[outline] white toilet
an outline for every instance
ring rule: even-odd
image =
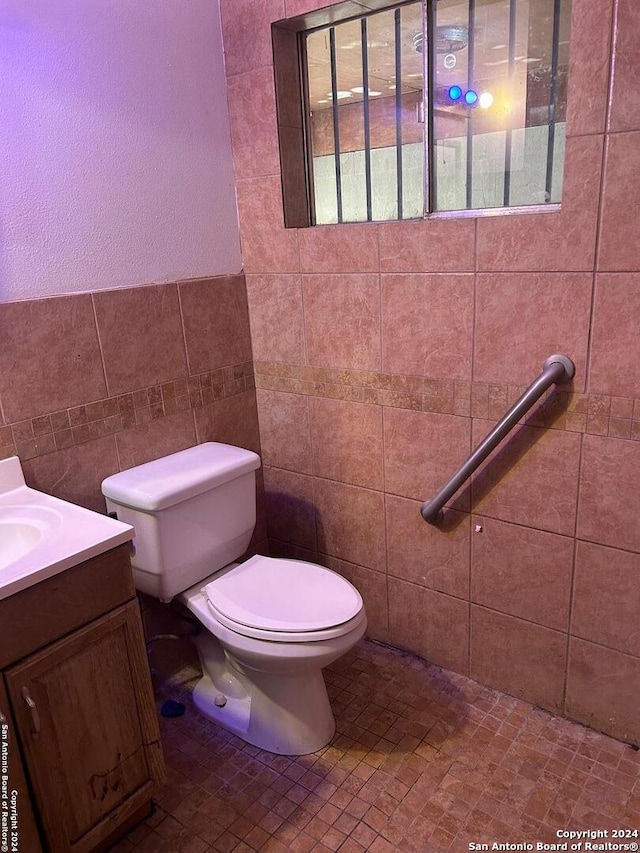
[[[255,472],[261,463],[258,454],[229,445],[208,442],[111,476],[101,483],[109,511],[117,511],[118,518],[136,527],[132,564],[136,588],[164,601],[177,596],[197,618],[203,628],[195,638],[204,674],[194,690],[194,702],[203,714],[250,743],[281,755],[307,754],[327,745],[336,730],[321,669],[349,650],[365,634],[366,616],[361,596],[351,584],[335,572],[309,562],[255,556],[240,564],[232,562],[246,552],[256,523]]]

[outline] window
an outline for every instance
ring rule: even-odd
[[[353,17],[354,2],[344,3],[272,25],[286,225],[290,226],[419,218],[471,210],[476,211],[558,204],[562,189],[571,0],[430,0],[382,6],[379,0],[365,0],[356,6],[365,12]]]

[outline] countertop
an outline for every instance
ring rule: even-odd
[[[31,488],[26,485],[18,456],[0,461],[0,600],[133,539],[135,529],[127,524]]]

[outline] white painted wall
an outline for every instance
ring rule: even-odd
[[[218,0],[0,0],[0,302],[65,293],[238,272],[241,264]]]

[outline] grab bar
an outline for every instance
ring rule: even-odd
[[[545,361],[542,372],[500,421],[474,450],[469,457],[458,470],[433,498],[422,505],[421,514],[425,522],[436,525],[444,516],[442,509],[447,502],[511,430],[521,418],[535,403],[552,384],[560,384],[570,381],[575,373],[575,365],[567,355],[557,354],[549,356]]]

